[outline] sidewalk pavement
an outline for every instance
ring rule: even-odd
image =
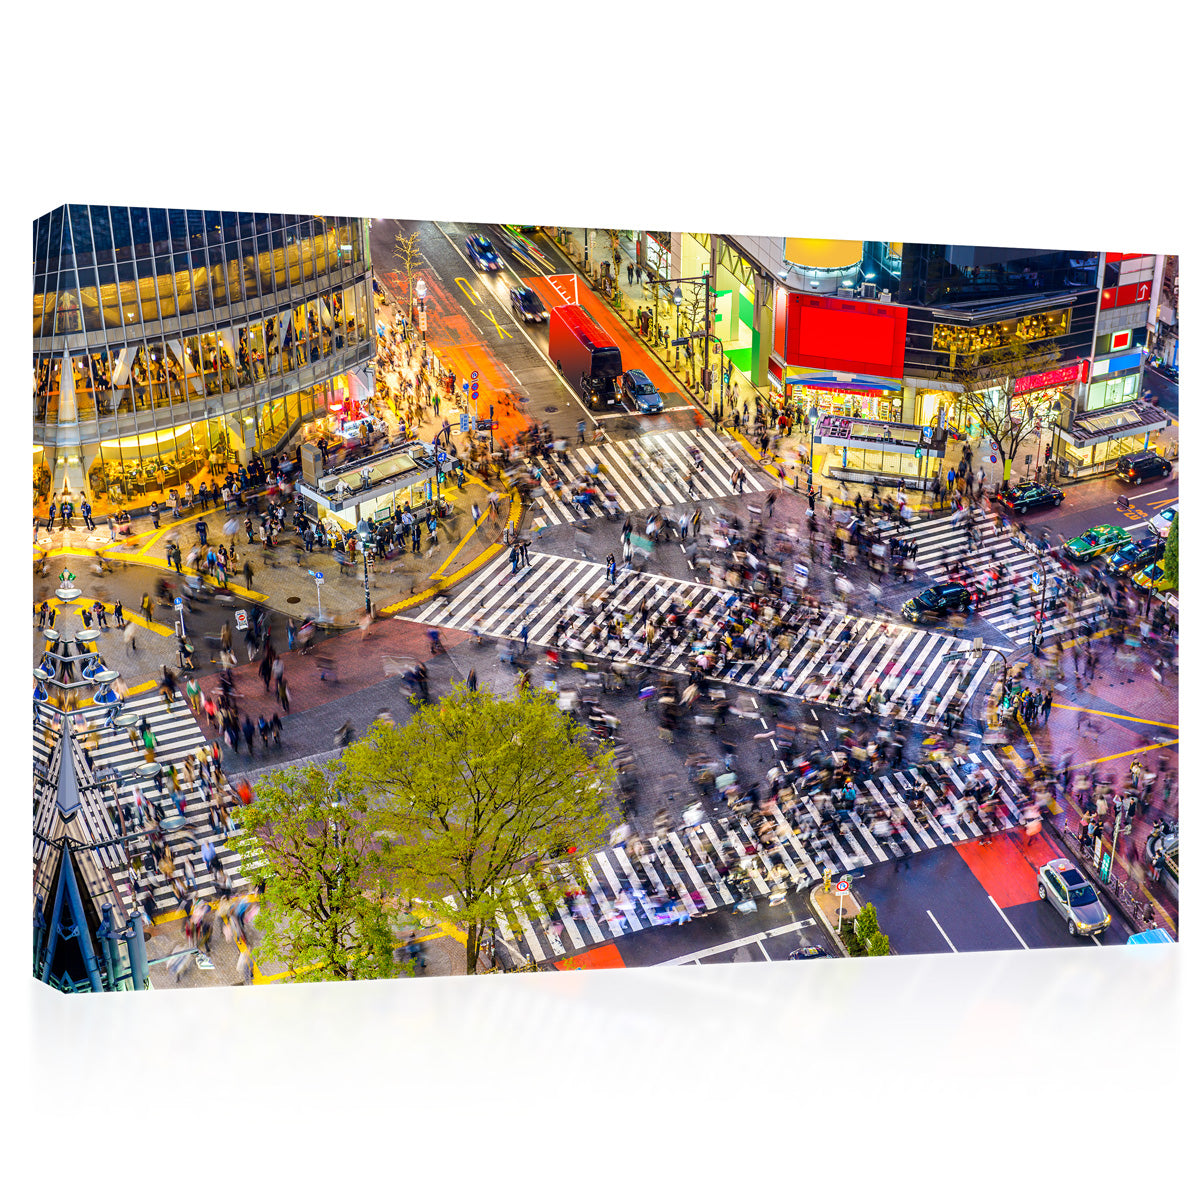
[[[1116,870],[1143,898],[1154,901],[1159,921],[1175,933],[1178,926],[1178,903],[1161,882],[1151,883],[1142,852],[1154,822],[1163,817],[1178,822],[1179,808],[1178,786],[1168,802],[1163,802],[1163,779],[1157,763],[1163,758],[1166,772],[1178,771],[1179,752],[1177,675],[1167,674],[1161,683],[1150,672],[1151,660],[1145,651],[1114,644],[1109,636],[1098,636],[1090,642],[1098,654],[1095,678],[1088,680],[1081,660],[1080,682],[1076,685],[1072,653],[1062,655],[1063,679],[1056,681],[1047,659],[1037,660],[1031,671],[1035,678],[1030,686],[1052,686],[1054,698],[1048,721],[1027,731],[1027,741],[1037,757],[1056,773],[1065,756],[1075,772],[1094,766],[1118,785],[1128,777],[1131,764],[1139,758],[1148,773],[1157,775],[1147,814],[1133,817],[1133,831],[1119,840]],[[1072,851],[1078,854],[1079,805],[1068,792],[1054,826],[1070,833]]]
[[[809,893],[809,905],[819,918],[835,948],[844,956],[849,955],[838,932],[840,924],[853,921],[862,908],[850,889],[840,894],[836,889],[836,875],[831,882],[831,889],[826,893],[823,882],[818,882]]]

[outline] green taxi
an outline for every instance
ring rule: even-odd
[[[1108,553],[1129,542],[1132,538],[1128,531],[1122,527],[1111,525],[1099,525],[1089,529],[1083,534],[1067,542],[1064,547],[1065,554],[1073,560],[1080,562],[1087,561],[1099,555]]]

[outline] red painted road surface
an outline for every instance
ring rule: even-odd
[[[1041,831],[1027,845],[1023,834],[1015,833],[994,836],[989,844],[981,846],[977,840],[957,844],[955,848],[978,882],[1002,909],[1038,900],[1037,871],[1045,863],[1062,856],[1060,851]]]

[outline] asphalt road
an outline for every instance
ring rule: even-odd
[[[875,904],[881,930],[887,935],[896,954],[965,953],[983,951],[1123,945],[1132,932],[1115,912],[1108,932],[1096,938],[1072,938],[1059,914],[1037,896],[1036,867],[1063,854],[1059,846],[1042,833],[1027,847],[1019,832],[996,836],[986,847],[974,841],[914,855],[899,871],[891,862],[866,869],[853,886],[859,902]]]
[[[803,898],[790,892],[785,901],[772,907],[762,900],[754,912],[742,913],[726,908],[682,924],[658,927],[623,936],[614,945],[623,965],[629,967],[690,964],[709,965],[738,962],[785,961],[794,950],[804,947],[818,947],[832,957],[835,952],[823,927],[809,911]],[[798,970],[811,969],[811,960],[798,963]]]
[[[1178,384],[1151,367],[1147,367],[1143,374],[1143,396],[1168,412],[1177,419],[1179,415],[1178,402]]]

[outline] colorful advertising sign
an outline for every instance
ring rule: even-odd
[[[898,378],[903,376],[907,309],[901,306],[874,304],[821,296],[789,294],[787,298],[783,353],[787,364],[850,373]],[[775,351],[780,352],[778,320]]]
[[[863,242],[859,241],[808,239],[787,237],[785,241],[785,260],[797,266],[824,269],[838,269],[856,265],[862,258]]]
[[[1014,385],[1014,394],[1018,395],[1033,391],[1043,390],[1076,382],[1080,376],[1081,363],[1077,362],[1069,366],[1057,368],[1019,378]]]

